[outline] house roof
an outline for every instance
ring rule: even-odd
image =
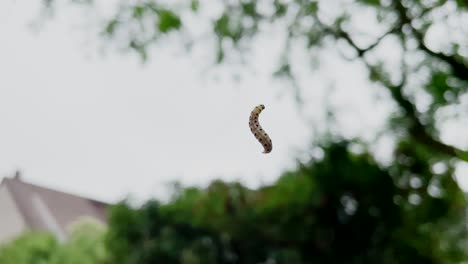
[[[47,188],[24,182],[18,177],[12,178],[4,178],[1,184],[6,186],[10,193],[26,223],[31,230],[39,230],[50,231],[64,238],[68,232],[69,225],[80,218],[88,216],[106,223],[106,210],[109,204],[75,195]]]

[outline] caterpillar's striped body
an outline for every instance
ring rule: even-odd
[[[249,126],[251,131],[259,142],[261,143],[264,149],[264,153],[268,153],[272,151],[272,142],[267,133],[263,130],[258,121],[259,115],[265,108],[264,104],[259,104],[261,105],[256,106],[251,113],[249,121]]]

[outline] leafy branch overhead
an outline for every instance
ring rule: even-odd
[[[305,51],[317,53],[330,46],[330,41],[335,44],[337,51],[343,48],[337,44],[345,42],[355,53],[354,59],[362,62],[369,72],[369,80],[377,83],[388,90],[391,97],[401,110],[398,117],[401,121],[399,129],[404,128],[414,141],[427,148],[445,155],[468,161],[468,151],[445,143],[439,137],[439,121],[436,117],[439,110],[447,106],[457,107],[459,112],[465,113],[461,99],[466,95],[468,87],[468,39],[461,37],[449,37],[442,40],[438,47],[427,41],[429,35],[438,27],[453,35],[466,36],[468,32],[468,5],[466,0],[445,0],[431,1],[411,0],[403,1],[365,0],[343,1],[338,4],[331,1],[307,1],[301,0],[285,1],[281,0],[267,1],[246,0],[217,2],[194,0],[169,4],[151,0],[125,2],[105,26],[104,35],[141,55],[144,60],[148,59],[148,49],[169,33],[184,34],[189,32],[196,22],[208,22],[212,39],[218,48],[213,52],[217,63],[224,62],[227,54],[241,51],[258,36],[265,34],[272,28],[282,28],[286,33],[284,41],[284,51],[278,55],[279,65],[273,76],[295,80],[295,74],[293,69],[289,50],[294,43],[306,42]],[[384,54],[378,51],[381,44],[391,39],[398,40],[392,48],[402,51],[401,65],[396,69],[387,67]],[[371,11],[382,32],[376,36],[375,29],[364,25],[357,26],[354,20],[360,13]],[[430,106],[422,110],[416,107],[415,98],[423,94],[431,97]],[[203,13],[214,5],[219,7],[216,15],[209,16]],[[301,98],[300,85],[293,81],[299,103]],[[396,82],[390,76],[399,76],[400,81]],[[48,1],[48,6],[53,6],[53,1]],[[369,36],[375,36],[371,42]]]

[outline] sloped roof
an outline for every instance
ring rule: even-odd
[[[106,210],[109,204],[67,193],[51,189],[24,182],[18,177],[13,178],[4,178],[2,182],[8,189],[10,193],[25,221],[31,230],[36,230],[51,231],[61,236],[67,234],[69,225],[82,217],[88,216],[101,221],[102,223],[106,223]]]

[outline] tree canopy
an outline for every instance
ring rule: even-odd
[[[107,230],[88,224],[77,229],[65,244],[60,244],[50,235],[26,234],[0,249],[0,262],[8,264],[53,263],[185,263],[393,263],[460,263],[467,260],[466,199],[453,177],[453,167],[448,163],[438,163],[444,168],[433,172],[433,166],[427,157],[428,153],[415,150],[410,144],[400,143],[396,156],[396,162],[387,167],[379,165],[369,153],[356,153],[352,151],[354,143],[342,141],[322,144],[318,150],[324,154],[285,172],[274,184],[250,189],[237,182],[214,181],[206,188],[176,186],[173,196],[166,204],[153,199],[138,207],[133,206],[127,201],[123,201],[110,209]]]
[[[133,208],[124,202],[113,209],[109,219],[108,249],[114,253],[112,263],[455,263],[466,258],[465,197],[451,176],[451,168],[436,176],[430,172],[431,166],[425,158],[418,155],[407,145],[401,145],[398,159],[402,161],[411,157],[412,163],[401,162],[386,168],[381,167],[367,154],[354,154],[349,151],[350,143],[340,142],[323,146],[324,156],[300,165],[297,169],[286,172],[273,184],[254,191],[237,183],[214,181],[206,189],[192,188],[181,188],[169,203],[163,205],[157,201],[149,201],[140,208]]]

